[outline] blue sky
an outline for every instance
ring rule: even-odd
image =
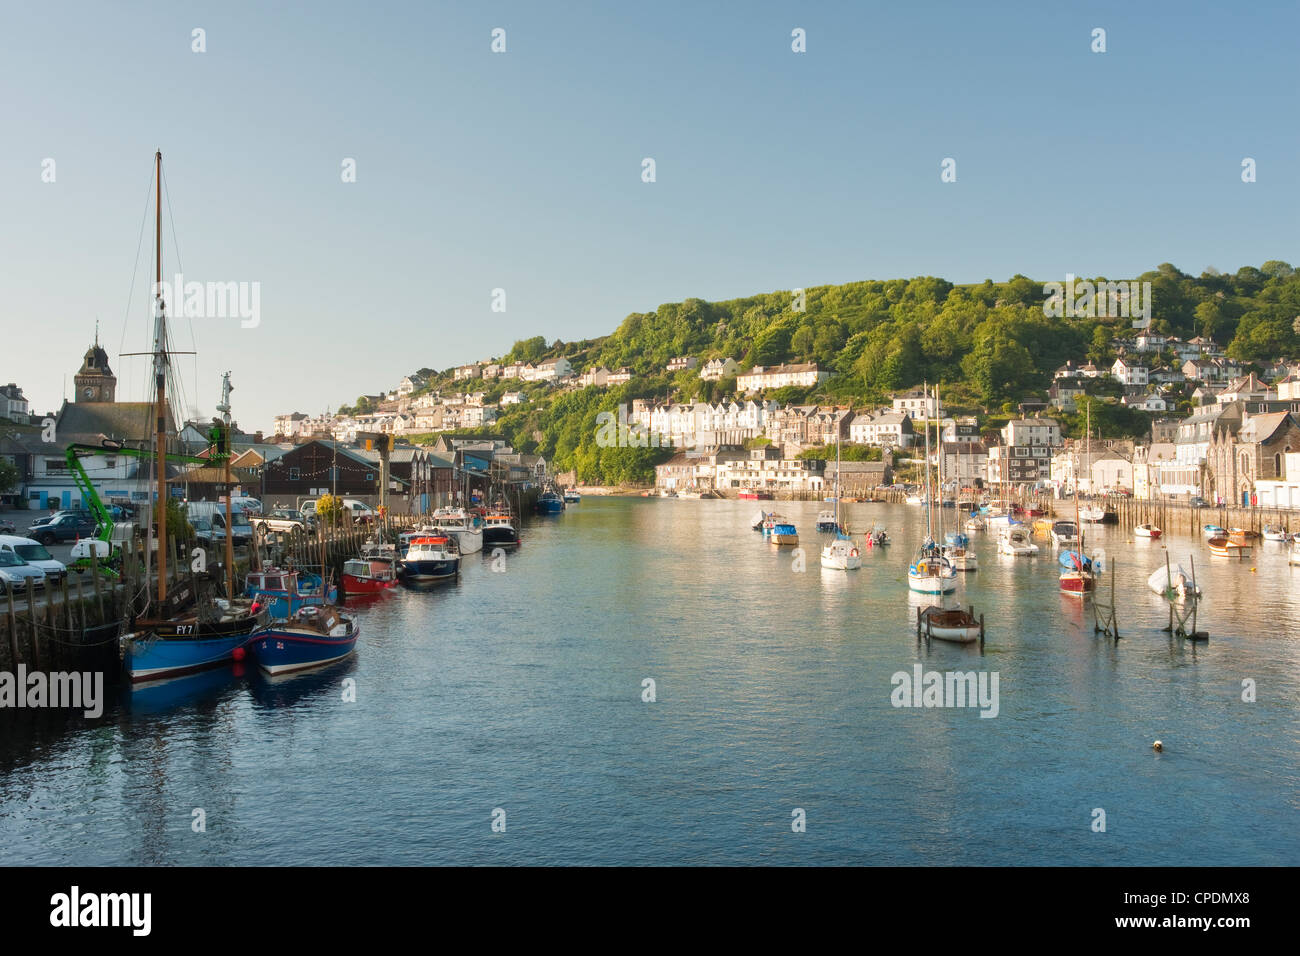
[[[261,283],[261,325],[243,330],[235,318],[177,323],[176,347],[200,352],[179,360],[190,403],[211,415],[223,369],[233,370],[235,416],[245,428],[268,427],[277,411],[315,412],[395,384],[407,372],[504,353],[515,339],[536,334],[568,341],[611,332],[627,314],[691,296],[713,299],[833,282],[931,274],[963,283],[1023,273],[1047,282],[1072,273],[1128,278],[1168,260],[1188,272],[1300,258],[1300,134],[1295,119],[1294,37],[1300,36],[1300,4],[1089,3],[355,3],[351,4],[151,3],[7,5],[0,18],[0,287],[4,293],[0,380],[19,382],[39,411],[55,408],[99,322],[125,399],[144,398],[147,362],[116,355],[148,348],[151,235],[133,273],[154,149],[161,149],[185,278]],[[506,29],[507,53],[490,53],[492,28]],[[1106,29],[1107,53],[1090,52],[1092,28]],[[164,274],[178,261],[164,221]],[[1254,157],[1259,181],[1242,184],[1240,162]],[[944,157],[957,160],[957,182],[939,181]],[[357,183],[340,181],[343,158],[357,160]],[[791,52],[793,28],[807,30],[807,53]],[[656,159],[657,182],[641,182],[642,158]],[[191,52],[193,28],[206,30],[206,53]],[[496,287],[508,294],[505,314],[489,310]],[[44,158],[56,160],[56,182],[40,181]]]

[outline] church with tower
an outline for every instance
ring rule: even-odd
[[[95,342],[85,354],[83,364],[74,377],[75,389],[74,402],[115,402],[117,380],[110,367],[107,354],[99,345],[97,330]]]

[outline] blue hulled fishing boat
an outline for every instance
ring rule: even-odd
[[[307,606],[298,611],[291,620],[277,622],[254,636],[250,643],[250,650],[259,668],[269,674],[277,675],[325,665],[342,659],[353,653],[359,633],[359,623],[334,606]]]

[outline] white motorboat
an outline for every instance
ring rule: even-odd
[[[1078,527],[1074,522],[1063,520],[1052,523],[1051,538],[1054,545],[1058,547],[1075,548],[1079,547],[1079,532]]]
[[[972,514],[970,518],[966,521],[965,526],[966,531],[972,533],[986,530],[987,526],[984,520],[976,514]]]
[[[1273,525],[1267,525],[1263,530],[1263,536],[1264,540],[1280,542],[1288,542],[1292,540],[1292,536],[1279,526]]]
[[[1134,533],[1136,537],[1143,537],[1153,539],[1157,539],[1161,537],[1162,533],[1161,529],[1151,524],[1139,524],[1134,529]]]
[[[477,553],[483,550],[483,529],[478,523],[476,517],[460,509],[447,508],[436,511],[433,516],[433,531],[455,537],[459,551],[463,554]]]
[[[1000,553],[1015,556],[1029,556],[1036,555],[1039,550],[1038,546],[1032,541],[1029,527],[1022,524],[1013,524],[1003,529],[1000,535],[998,548]]]
[[[904,504],[921,506],[926,504],[926,498],[922,495],[914,495],[916,494],[905,497]]]
[[[835,570],[853,570],[861,568],[862,562],[860,550],[850,537],[839,537],[823,547],[821,554],[821,567]]]

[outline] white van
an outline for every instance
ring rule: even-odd
[[[53,558],[44,545],[34,539],[13,535],[0,535],[0,550],[11,552],[26,562],[39,568],[46,574],[47,579],[61,580],[66,574],[67,570],[64,564]]]
[[[226,506],[224,502],[197,501],[186,504],[186,516],[208,520],[215,529],[225,530]],[[232,542],[238,546],[252,541],[253,529],[248,514],[240,510],[232,500]]]

